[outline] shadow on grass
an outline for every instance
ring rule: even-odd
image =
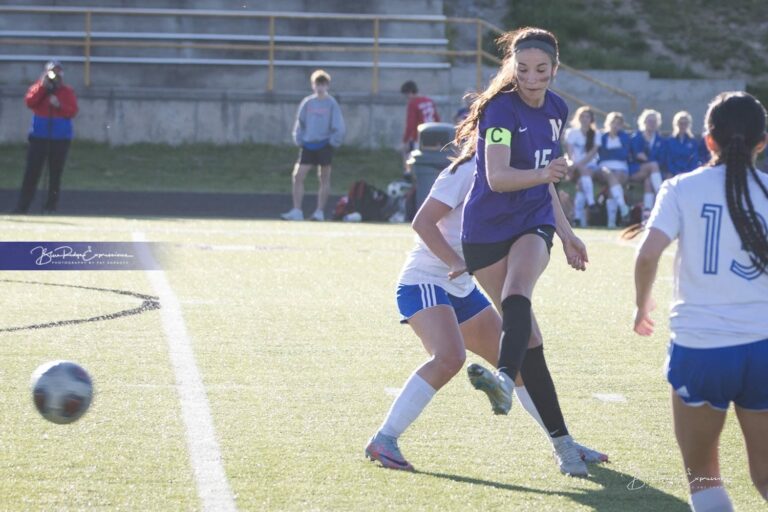
[[[560,496],[569,498],[576,503],[587,506],[596,511],[608,512],[613,511],[636,510],[686,512],[690,510],[688,504],[676,497],[649,485],[633,476],[610,469],[605,466],[591,465],[589,481],[601,484],[601,490],[573,490],[554,491],[451,474],[421,471],[414,471],[417,474],[464,483],[491,487],[499,490],[538,494],[548,496]]]

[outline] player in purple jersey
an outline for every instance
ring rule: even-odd
[[[560,154],[560,138],[569,113],[564,101],[548,89],[558,67],[558,41],[552,33],[538,28],[525,28],[502,36],[497,41],[503,46],[505,57],[500,70],[489,86],[474,102],[469,115],[457,129],[456,142],[462,153],[453,166],[475,157],[477,169],[472,189],[465,204],[462,231],[462,245],[467,266],[502,313],[502,339],[498,366],[501,379],[515,380],[525,359],[526,364],[542,365],[544,361],[540,331],[531,309],[531,298],[536,282],[548,263],[554,232],[561,238],[568,262],[576,270],[586,269],[587,255],[585,246],[574,234],[562,210],[554,185],[566,176],[567,162]],[[553,403],[538,410],[555,444],[574,445],[559,408]],[[554,388],[551,378],[547,373],[548,385]],[[584,469],[572,474],[587,474]]]

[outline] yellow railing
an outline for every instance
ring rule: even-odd
[[[427,15],[414,15],[410,16],[325,13],[292,13],[214,10],[160,9],[138,9],[83,7],[46,7],[0,6],[0,14],[63,14],[84,16],[84,36],[81,41],[70,38],[34,38],[14,37],[0,38],[0,44],[78,46],[83,48],[84,82],[86,86],[91,86],[92,49],[104,47],[121,48],[160,48],[181,49],[236,50],[254,52],[266,52],[268,68],[266,90],[271,92],[274,88],[276,52],[287,51],[357,53],[371,53],[372,70],[371,93],[378,94],[381,63],[380,54],[430,55],[474,59],[476,70],[476,90],[482,90],[484,63],[500,64],[499,58],[483,50],[484,30],[499,35],[504,31],[487,21],[475,18],[462,18]],[[268,42],[264,44],[234,43],[178,42],[151,40],[143,41],[112,39],[105,41],[95,40],[92,36],[93,17],[107,15],[130,16],[173,16],[266,19],[268,23]],[[466,24],[475,25],[476,43],[474,50],[459,50],[381,46],[381,26],[382,22],[417,23]],[[276,21],[281,19],[295,20],[299,19],[368,22],[372,24],[373,45],[322,45],[276,44]],[[599,80],[569,66],[561,64],[569,72],[611,93],[627,98],[631,103],[632,113],[637,111],[637,100],[634,95]],[[559,94],[579,104],[587,103],[559,89]],[[598,113],[605,114],[601,109],[595,109]]]

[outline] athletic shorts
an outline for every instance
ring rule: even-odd
[[[491,304],[481,291],[476,286],[467,297],[459,297],[449,294],[441,286],[426,284],[410,285],[399,284],[396,293],[398,307],[401,317],[400,323],[407,323],[410,318],[420,311],[443,304],[453,307],[459,324],[471,319]]]
[[[515,242],[524,235],[529,234],[534,234],[540,236],[545,242],[549,253],[551,251],[555,229],[552,225],[541,225],[529,229],[505,241],[492,243],[463,243],[462,245],[464,258],[470,273],[489,266],[499,261],[508,255],[510,249]]]
[[[315,150],[305,148],[301,148],[299,152],[299,164],[326,166],[327,165],[331,165],[334,148],[330,144]]]
[[[719,348],[697,349],[680,346],[670,342],[665,372],[668,380],[679,397],[689,406],[699,406],[706,403],[716,409],[726,411],[731,401],[745,409],[756,411],[768,411],[768,386],[765,381],[768,374],[768,339],[746,344]]]

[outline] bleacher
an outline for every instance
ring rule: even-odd
[[[305,89],[307,68],[320,67],[336,69],[341,80],[335,80],[336,90],[371,92],[374,72],[392,90],[407,78],[446,82],[439,74],[452,67],[445,57],[434,53],[448,49],[443,14],[398,15],[385,13],[317,13],[243,10],[92,7],[0,6],[0,65],[5,69],[0,75],[0,85],[20,79],[23,83],[35,79],[40,63],[53,56],[65,63],[72,63],[67,77],[75,86],[164,88],[170,85],[191,89],[242,89],[242,69],[246,69],[252,84],[264,83],[266,90],[296,91]],[[389,77],[378,70],[401,71]],[[373,71],[364,77],[359,71],[365,69]],[[199,67],[206,67],[205,71],[189,73]]]

